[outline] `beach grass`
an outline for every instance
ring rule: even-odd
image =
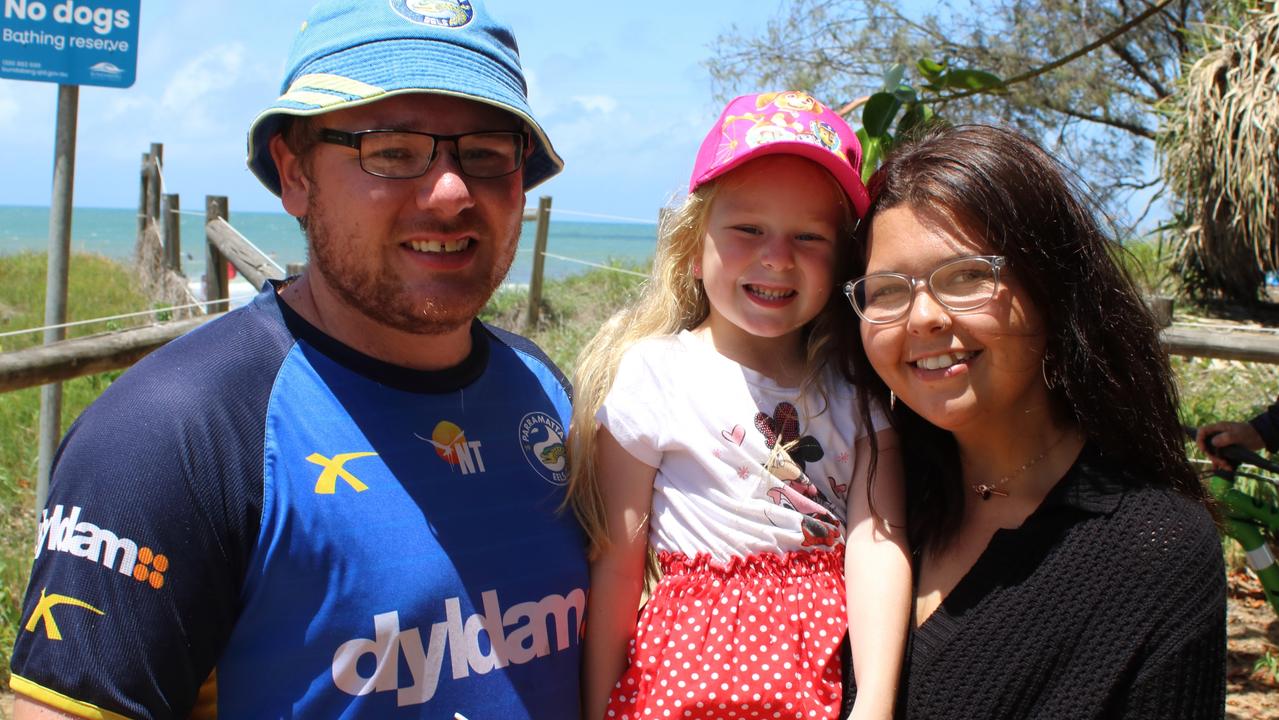
[[[20,605],[30,567],[36,528],[34,501],[38,456],[39,387],[0,394],[0,655],[0,685],[7,687],[9,654],[19,626]],[[147,309],[150,303],[134,282],[132,273],[120,263],[98,255],[76,253],[69,264],[67,317],[71,320],[103,317]],[[47,261],[45,253],[26,252],[0,256],[0,333],[43,326]],[[62,429],[66,428],[122,371],[115,371],[75,379],[63,384]],[[119,320],[68,329],[67,336],[74,337],[114,330],[146,322],[145,318]],[[18,350],[43,343],[42,332],[0,337],[0,351]]]
[[[481,314],[481,319],[499,327],[522,334],[536,342],[567,376],[571,378],[579,351],[608,317],[635,299],[648,271],[648,267],[612,261],[609,269],[599,269],[546,283],[540,308],[540,319],[534,327],[528,327],[528,289],[514,287],[502,289],[495,295]]]

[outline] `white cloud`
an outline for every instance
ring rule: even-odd
[[[0,84],[0,128],[6,127],[17,117],[19,106],[18,102],[13,96],[6,86],[8,84]]]
[[[241,71],[244,65],[245,48],[240,42],[234,42],[210,48],[178,68],[175,72],[164,92],[160,104],[164,110],[182,115],[191,114],[197,110],[211,110],[210,97],[218,92],[235,86],[239,83]]]
[[[574,102],[587,111],[605,114],[610,114],[614,112],[619,105],[618,99],[605,95],[593,95],[591,96],[578,96],[573,98]]]

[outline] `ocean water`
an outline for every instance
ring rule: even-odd
[[[546,244],[548,253],[600,264],[613,262],[643,263],[651,259],[656,243],[656,224],[583,222],[555,220],[553,211]],[[137,228],[136,210],[129,209],[77,208],[73,211],[71,242],[72,250],[90,252],[128,261],[133,253]],[[235,212],[233,203],[229,222],[244,236],[282,267],[306,260],[305,241],[294,218],[283,213]],[[45,252],[48,246],[49,211],[48,207],[0,206],[0,254],[29,250]],[[184,211],[181,217],[182,272],[197,284],[204,273],[205,247],[202,212]],[[524,222],[519,248],[507,280],[508,284],[525,285],[530,281],[536,222]],[[587,265],[546,257],[544,270],[546,278],[555,279],[589,270]]]

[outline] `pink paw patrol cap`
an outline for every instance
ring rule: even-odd
[[[869,205],[868,193],[860,177],[862,151],[855,133],[841,117],[808,94],[798,91],[785,91],[753,94],[737,97],[729,103],[701,145],[694,166],[689,187],[689,192],[752,159],[773,154],[791,154],[814,161],[830,172],[848,195],[858,216],[863,216]]]

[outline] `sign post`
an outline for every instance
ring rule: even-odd
[[[0,17],[0,78],[59,83],[50,220],[45,312],[45,326],[59,326],[66,322],[66,317],[79,85],[125,88],[132,86],[135,76],[140,0],[3,0],[3,13]],[[60,438],[62,386],[58,383],[42,386],[40,417],[39,459],[36,482],[36,511],[41,510],[47,498],[51,461]],[[55,327],[45,330],[44,341],[46,345],[65,339],[65,328]]]

